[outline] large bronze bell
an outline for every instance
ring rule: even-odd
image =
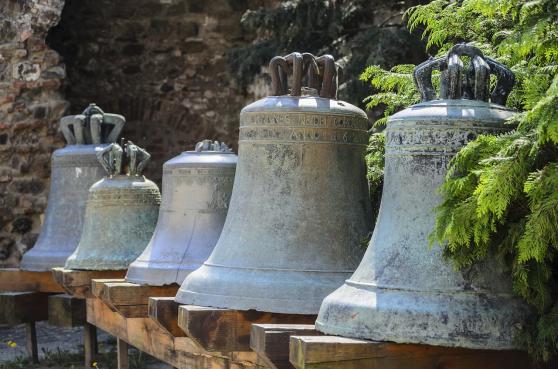
[[[159,217],[155,231],[149,244],[143,252],[128,268],[126,280],[135,283],[153,285],[180,284],[188,274],[199,267],[209,256],[219,238],[227,213],[233,186],[237,157],[225,144],[205,140],[197,144],[194,151],[187,151],[166,162],[163,167],[163,179],[162,202],[159,212]]]
[[[160,194],[157,186],[141,174],[150,157],[146,151],[129,141],[120,145],[113,143],[97,153],[98,160],[109,175],[91,186],[87,200],[83,230],[79,244],[75,251],[67,260],[65,265],[67,269],[99,270],[125,270],[131,262],[137,258],[147,245],[153,233],[157,220],[160,201]]]
[[[23,255],[21,269],[37,271],[47,271],[54,267],[63,266],[67,258],[77,247],[81,234],[88,190],[92,185],[103,177],[104,171],[97,159],[96,154],[109,144],[116,141],[125,123],[124,116],[104,113],[97,105],[91,104],[82,114],[63,117],[61,121],[61,129],[68,145],[61,149],[54,151],[51,161],[51,181],[47,207],[43,227],[37,241],[32,249]]]
[[[505,275],[503,266],[492,263],[460,273],[443,257],[441,249],[437,244],[430,248],[428,238],[435,225],[435,214],[432,209],[441,203],[437,189],[443,182],[448,162],[461,147],[481,133],[498,133],[508,131],[503,122],[514,113],[503,106],[514,82],[513,74],[506,68],[471,46],[460,44],[451,49],[446,57],[430,60],[418,66],[414,72],[416,84],[422,95],[422,102],[392,116],[387,123],[386,136],[385,178],[379,216],[370,244],[361,264],[351,278],[341,287],[324,300],[316,324],[317,329],[328,334],[375,340],[487,349],[508,349],[514,347],[514,331],[521,323],[526,310],[512,295],[511,280]],[[433,68],[441,71],[440,99],[436,97],[431,78]],[[497,76],[497,82],[489,100],[490,73]],[[463,54],[472,60],[467,68],[460,59]]]
[[[336,99],[338,67],[331,56],[316,58],[309,54],[292,53],[286,57],[275,57],[270,64],[274,94],[245,107],[240,114],[239,158],[230,208],[219,241],[208,260],[186,278],[175,299],[181,303],[246,310],[251,309],[270,312],[304,314],[316,314],[323,298],[351,275],[361,258],[363,250],[359,245],[370,230],[369,205],[364,154],[368,139],[366,114],[355,106]],[[286,83],[289,73],[293,83],[289,94]],[[302,87],[303,76],[307,76],[308,87]]]

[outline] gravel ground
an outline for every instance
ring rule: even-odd
[[[51,326],[44,322],[38,322],[36,325],[37,331],[38,351],[42,357],[44,351],[56,351],[59,349],[63,351],[78,352],[83,349],[83,331],[82,327],[70,328],[60,328]],[[19,356],[27,356],[25,334],[26,334],[25,325],[21,325],[10,327],[0,325],[0,363],[14,360]],[[110,340],[110,336],[104,332],[100,332],[98,338],[101,348]],[[10,342],[15,342],[16,347],[10,347]]]
[[[37,333],[38,349],[40,357],[43,357],[45,352],[49,352],[66,351],[74,353],[78,353],[83,351],[83,327],[69,328],[61,328],[48,325],[45,321],[36,323]],[[25,333],[25,325],[20,325],[11,327],[0,325],[0,367],[3,363],[12,362],[20,357],[27,357]],[[102,353],[108,353],[115,349],[116,340],[108,334],[98,330],[99,351]],[[172,367],[165,364],[159,363],[154,359],[148,361],[145,366],[145,369],[168,369]],[[41,367],[32,367],[39,369]]]

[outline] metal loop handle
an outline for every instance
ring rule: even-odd
[[[131,141],[126,141],[122,139],[120,144],[113,143],[104,148],[96,154],[98,160],[109,176],[124,174],[140,176],[151,158],[151,155],[144,149],[136,145]]]
[[[485,57],[480,49],[468,44],[457,44],[452,47],[446,56],[428,60],[415,67],[413,74],[414,83],[420,92],[422,102],[436,99],[437,95],[432,82],[432,72],[436,69],[441,71],[440,91],[439,98],[444,99],[470,99],[482,101],[489,101],[490,74],[496,75],[497,79],[496,85],[490,96],[490,101],[497,104],[504,105],[515,82],[514,74],[508,68],[488,57]],[[467,56],[472,60],[470,64],[466,70],[460,57]]]
[[[68,144],[72,145],[77,144],[91,144],[114,143],[118,138],[126,122],[125,118],[122,115],[105,113],[96,104],[92,103],[81,114],[72,116],[63,117],[60,122],[60,128]],[[110,127],[109,131],[104,127]]]
[[[318,91],[320,97],[327,98],[337,98],[337,94],[339,78],[342,74],[341,68],[335,61],[332,55],[326,54],[316,58],[315,56],[309,53],[302,53],[294,52],[284,57],[278,56],[271,59],[269,66],[269,70],[272,80],[272,93],[275,97],[289,94],[288,83],[288,76],[292,75],[292,86],[290,90],[290,96],[302,96],[303,87]],[[302,85],[304,78],[306,78],[307,86]]]

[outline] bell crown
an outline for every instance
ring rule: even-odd
[[[131,141],[121,138],[121,144],[113,143],[104,148],[97,153],[97,158],[107,173],[109,177],[116,175],[120,175],[141,176],[143,171],[150,160],[151,155],[144,149],[136,145]]]
[[[276,56],[272,58],[269,64],[269,70],[272,80],[272,95],[277,96],[288,95],[293,96],[316,95],[323,98],[337,99],[339,81],[342,77],[342,67],[337,63],[332,55],[327,54],[317,57],[309,53],[294,52],[284,56]],[[292,86],[287,86],[290,78]]]
[[[116,114],[106,113],[98,106],[92,102],[81,114],[68,116],[63,117],[60,122],[60,128],[68,144],[73,145],[102,144],[115,143],[122,130],[126,121],[124,116]]]
[[[196,144],[195,147],[195,152],[213,152],[232,153],[232,151],[224,142],[214,141],[208,139],[204,139]]]
[[[514,73],[502,64],[491,58],[484,55],[480,49],[470,44],[460,43],[453,46],[445,56],[430,59],[416,66],[413,72],[414,83],[421,95],[422,102],[438,99],[465,99],[489,102],[501,105],[505,105],[507,99],[515,83]],[[440,91],[438,95],[432,81],[432,74],[434,70],[440,70]],[[497,82],[490,94],[490,75],[495,75]],[[466,66],[461,57],[467,57],[470,61]]]

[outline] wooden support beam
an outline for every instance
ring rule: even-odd
[[[184,337],[186,336],[183,330],[178,325],[178,303],[174,301],[174,297],[150,297],[148,307],[149,313],[149,317],[153,320],[163,329],[171,335],[175,337]]]
[[[124,341],[121,339],[117,339],[117,368],[120,369],[129,369],[129,360],[128,343]]]
[[[97,334],[97,328],[93,325],[87,322],[84,325],[84,352],[85,360],[84,364],[85,368],[91,368],[94,361],[98,353]]]
[[[275,313],[259,312],[254,310],[244,311],[214,308],[189,305],[181,305],[179,309],[178,323],[187,336],[191,338],[207,351],[218,351],[222,352],[241,351],[250,351],[250,343],[251,325],[255,323],[261,324],[266,323],[295,324],[313,324],[316,318],[315,315],[280,314]]]
[[[34,321],[26,322],[26,346],[28,354],[34,364],[39,362],[38,349],[37,341],[36,326]]]
[[[61,268],[53,268],[52,273],[56,282],[69,294],[78,298],[86,298],[91,296],[91,281],[94,279],[120,279],[125,277],[126,270],[103,270],[99,271],[85,270],[73,270]]]
[[[126,318],[110,309],[105,303],[98,298],[87,298],[87,318],[90,323],[133,346],[139,350],[148,354],[176,368],[187,369],[227,368],[232,369],[268,369],[254,352],[238,352],[226,353],[205,351],[191,339],[187,337],[175,337],[171,335],[151,318]]]
[[[180,287],[176,284],[164,286],[156,286],[142,285],[121,281],[93,280],[93,291],[95,296],[99,298],[109,306],[113,310],[128,318],[141,318],[148,317],[148,303],[150,297],[174,297]]]
[[[289,344],[291,335],[300,336],[321,335],[321,333],[315,330],[315,326],[306,324],[253,324],[251,332],[250,346],[271,369],[294,369],[289,360]]]
[[[404,369],[408,368],[417,369],[498,369],[502,368],[511,369],[525,369],[532,368],[526,353],[519,351],[503,351],[475,350],[413,344],[401,344],[385,342],[377,342],[330,336],[292,336],[290,340],[290,360],[296,369]]]
[[[99,297],[101,294],[104,287],[104,283],[119,282],[126,282],[125,278],[118,278],[116,279],[93,279],[91,282],[91,297]]]
[[[4,292],[0,294],[0,324],[15,325],[46,320],[48,319],[48,294],[40,292]]]
[[[15,268],[0,268],[0,291],[19,292],[33,291],[37,292],[54,293],[64,293],[64,289],[55,282],[50,271],[44,272],[38,272],[26,271]]]
[[[67,294],[58,294],[56,295],[52,295],[48,297],[48,320],[50,325],[61,327],[73,327],[82,326],[86,323],[85,308],[85,300],[77,298]]]

